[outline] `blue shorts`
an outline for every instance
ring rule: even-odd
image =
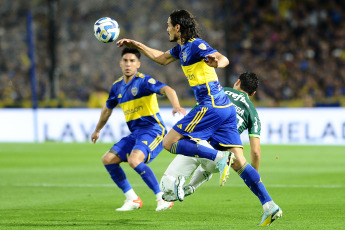
[[[146,130],[138,130],[131,134],[123,138],[118,142],[111,148],[110,152],[116,151],[117,154],[120,158],[122,162],[128,162],[128,158],[134,148],[140,150],[144,153],[145,157],[144,163],[149,163],[162,151],[163,147],[162,140],[166,133],[162,134],[162,133],[155,130]]]
[[[242,144],[239,133],[237,129],[237,117],[236,113],[235,106],[231,106],[223,108],[215,108],[211,105],[200,105],[190,112],[183,118],[174,125],[173,129],[185,137],[189,137],[197,139],[205,140],[209,140],[211,143],[211,145],[217,147],[217,149],[227,149],[233,147],[242,147]]]

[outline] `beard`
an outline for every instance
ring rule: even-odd
[[[176,35],[175,34],[171,40],[170,38],[170,42],[177,42],[178,39]]]

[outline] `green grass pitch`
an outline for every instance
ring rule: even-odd
[[[101,143],[94,144],[58,143],[29,144],[25,143],[0,143],[0,229],[161,229],[258,229],[256,225],[260,220],[262,208],[258,200],[245,185],[237,174],[232,171],[229,180],[223,188],[218,187],[219,174],[216,175],[193,195],[180,202],[176,202],[172,209],[161,212],[155,212],[156,204],[154,195],[137,174],[126,164],[122,164],[132,186],[144,203],[141,209],[130,212],[114,212],[115,208],[119,207],[123,204],[124,196],[111,180],[101,162],[101,157],[112,145]],[[272,224],[270,229],[345,229],[345,146],[315,146],[263,145],[262,150],[262,161],[260,172],[263,181],[272,198],[283,210],[283,217]],[[159,180],[174,156],[164,150],[150,165]],[[247,160],[249,147],[245,146]]]

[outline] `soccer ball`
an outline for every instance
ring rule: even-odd
[[[103,17],[95,22],[94,27],[94,34],[96,38],[100,41],[104,43],[109,43],[115,41],[118,37],[120,33],[120,28],[118,24],[114,19],[107,17]]]

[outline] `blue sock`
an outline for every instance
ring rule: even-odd
[[[172,153],[177,154],[181,154],[187,156],[197,157],[202,158],[206,158],[211,160],[214,161],[218,152],[217,150],[209,148],[205,146],[197,144],[196,142],[189,139],[182,139],[172,144],[170,151]]]
[[[132,188],[127,179],[125,173],[119,164],[108,164],[110,165],[105,165],[105,167],[109,173],[112,179],[121,190],[125,193],[131,189],[133,189]]]
[[[146,164],[142,162],[136,167],[134,169],[142,178],[151,190],[153,190],[154,194],[156,194],[160,192],[161,190],[160,191],[158,180],[157,180],[155,175],[151,169]]]
[[[242,179],[243,179],[245,183],[251,190],[259,199],[262,205],[266,203],[267,202],[272,200],[265,187],[261,180],[259,173],[247,162],[237,171],[237,172]]]

